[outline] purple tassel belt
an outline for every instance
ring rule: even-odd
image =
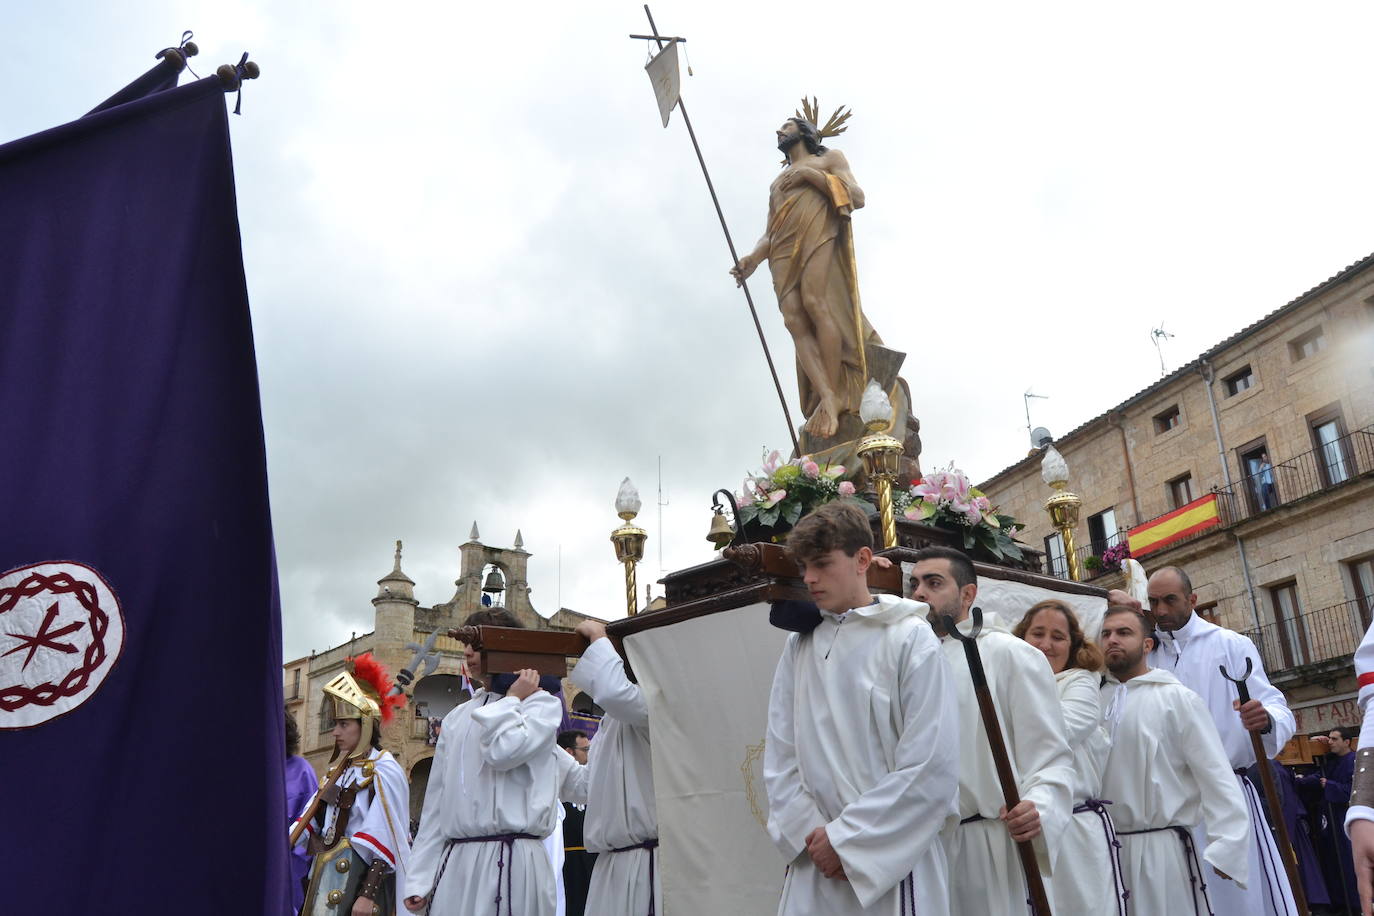
[[[1130,893],[1125,887],[1120,858],[1121,843],[1117,837],[1113,822],[1105,806],[1113,804],[1110,800],[1088,798],[1073,808],[1073,814],[1087,813],[1091,812],[1097,815],[1101,823],[1107,844],[1113,874],[1114,892],[1117,903],[1118,916],[1126,916],[1128,911],[1126,902]]]
[[[659,842],[657,837],[640,843],[618,848],[610,849],[611,854],[641,849],[649,850],[649,897],[647,911],[647,916],[656,916],[655,899],[656,852]]]
[[[454,847],[460,845],[494,842],[501,844],[498,856],[498,879],[495,900],[497,914],[500,914],[502,898],[502,880],[504,876],[506,895],[507,916],[513,916],[513,905],[511,901],[513,885],[513,847],[516,840],[523,839],[540,840],[540,837],[525,833],[510,833],[473,837],[451,838],[446,839],[442,855],[433,886],[426,898],[426,905],[431,904],[441,880],[448,861]],[[509,850],[512,860],[508,870],[506,859]]]

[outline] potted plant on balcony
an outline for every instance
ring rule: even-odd
[[[1123,560],[1132,557],[1127,540],[1122,540],[1118,543],[1108,547],[1104,550],[1101,559],[1101,564],[1106,570],[1111,571],[1119,569]]]
[[[1103,571],[1103,560],[1095,555],[1088,555],[1084,561],[1084,566],[1087,572],[1095,576]]]

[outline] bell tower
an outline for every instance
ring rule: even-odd
[[[460,569],[454,596],[448,603],[435,607],[447,613],[447,626],[458,626],[471,613],[485,606],[502,606],[528,627],[541,627],[548,624],[533,610],[527,576],[528,563],[531,555],[525,550],[522,533],[517,529],[512,548],[494,547],[482,542],[478,526],[474,520],[468,541],[460,547]]]

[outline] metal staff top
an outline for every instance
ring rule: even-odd
[[[1247,656],[1245,670],[1239,678],[1230,676],[1225,666],[1218,666],[1222,677],[1236,685],[1241,704],[1247,703],[1250,699],[1247,683],[1248,677],[1253,673],[1253,659]]]

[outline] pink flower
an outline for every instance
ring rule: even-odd
[[[777,489],[767,494],[767,501],[770,507],[776,505],[786,498],[788,492],[784,489]]]
[[[839,482],[838,489],[839,495],[845,497],[854,495],[856,491],[854,484],[849,480]]]
[[[813,479],[818,477],[820,472],[820,467],[814,460],[806,460],[802,465],[802,471],[805,476]]]
[[[779,450],[774,450],[767,458],[763,466],[763,470],[770,475],[778,468],[781,463],[781,456]]]

